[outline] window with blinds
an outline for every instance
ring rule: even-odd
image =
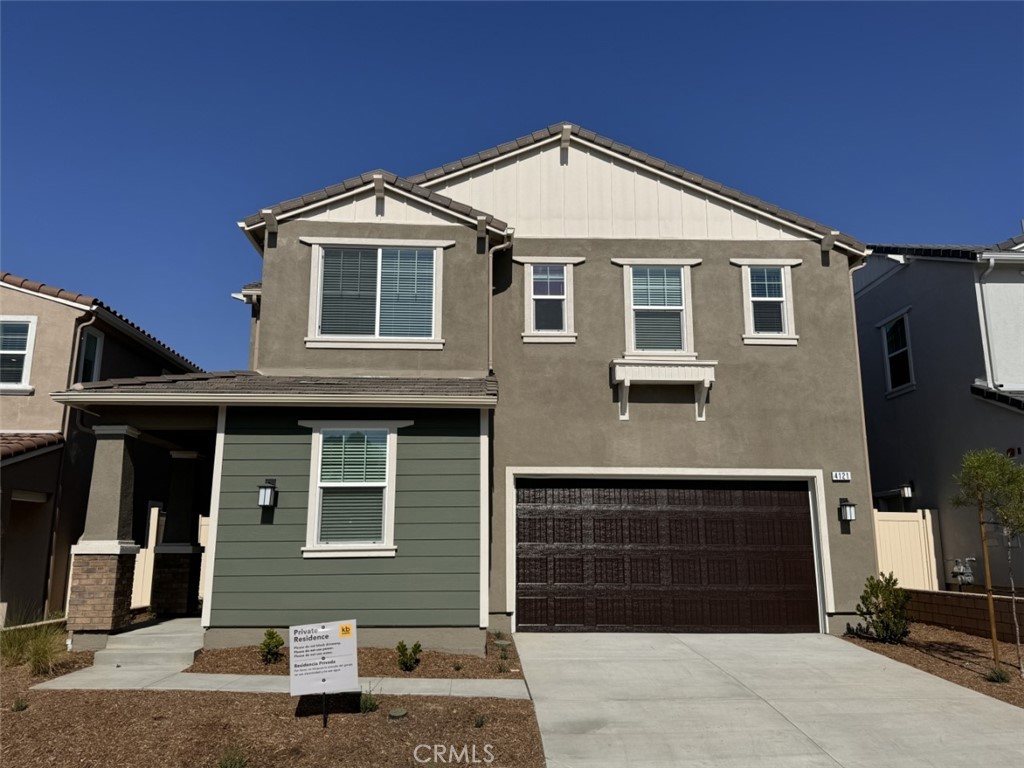
[[[680,351],[685,350],[684,323],[683,282],[682,268],[674,266],[632,266],[632,308],[634,328],[634,348],[638,351]]]
[[[322,257],[319,334],[323,336],[398,338],[432,338],[434,334],[435,252],[429,248],[323,247]]]
[[[317,539],[319,545],[347,543],[371,544],[384,542],[385,493],[387,489],[388,467],[388,431],[383,430],[323,430],[322,437],[319,485],[320,493],[320,512]]]
[[[786,334],[784,305],[785,301],[782,268],[777,266],[750,267],[749,274],[753,333],[778,334]]]
[[[20,319],[5,319],[0,322],[0,385],[17,386],[23,386],[28,384],[28,374],[33,320]]]
[[[542,333],[548,332],[559,333],[566,331],[566,265],[537,264],[532,266],[531,288],[533,297],[533,322],[532,331]]]

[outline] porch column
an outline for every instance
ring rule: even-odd
[[[151,606],[152,610],[159,615],[188,615],[196,612],[198,608],[199,576],[201,561],[201,549],[198,545],[198,508],[195,497],[197,486],[196,477],[199,454],[193,451],[170,451],[169,485],[165,505],[165,520],[162,540],[155,546]]]
[[[136,554],[139,550],[133,539],[133,514],[136,440],[141,432],[127,425],[101,425],[95,427],[96,443],[85,529],[80,541],[72,547],[72,566],[71,587],[67,613],[67,628],[71,631],[92,631],[109,632],[129,625],[131,598]]]

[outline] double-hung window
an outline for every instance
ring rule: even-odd
[[[393,242],[376,243],[352,241],[331,242],[331,238],[302,240],[313,244],[313,268],[311,278],[311,294],[310,327],[306,342],[309,347],[339,347],[441,349],[443,342],[440,337],[441,249],[449,244],[434,241],[404,244]]]
[[[36,316],[5,316],[0,319],[0,391],[9,394],[31,394],[33,389],[30,385],[31,366],[36,324]]]
[[[730,262],[742,268],[744,316],[744,343],[758,345],[796,345],[799,338],[796,333],[793,307],[791,269],[802,262],[798,259],[777,259],[735,258]]]
[[[394,556],[394,538],[395,460],[398,429],[412,422],[299,422],[313,430],[306,546],[303,551],[304,557]]]
[[[691,302],[690,267],[699,264],[701,260],[687,259],[656,259],[648,261],[629,259],[612,259],[613,263],[625,266],[626,355],[671,356],[695,356]]]
[[[885,361],[887,392],[898,394],[913,388],[914,382],[909,333],[909,318],[905,309],[897,316],[889,319],[880,324],[882,332]]]
[[[523,342],[554,342],[571,343],[575,341],[573,289],[573,267],[583,262],[585,258],[525,257],[514,257],[515,262],[524,264],[525,286],[525,309]]]

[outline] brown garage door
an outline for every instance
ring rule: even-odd
[[[517,481],[517,628],[522,631],[703,631],[726,632],[818,632],[819,624],[811,522],[807,484],[795,482],[771,482],[528,480]]]

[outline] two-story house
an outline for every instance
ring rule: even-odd
[[[974,558],[982,564],[980,531],[976,511],[951,506],[962,458],[967,450],[994,449],[1019,458],[1024,450],[1024,234],[987,247],[983,246],[875,244],[864,267],[855,274],[857,316],[874,501],[879,509],[894,511],[930,509],[936,513],[935,569],[940,587],[961,588],[953,567]],[[1005,538],[995,526],[987,536],[994,587],[1009,588]],[[980,567],[975,568],[975,584],[984,583]]]
[[[50,399],[49,394],[73,384],[111,378],[197,371],[197,366],[94,297],[48,285],[0,272],[0,469],[2,473],[0,513],[0,613],[20,622],[64,609],[70,548],[83,532],[93,459],[92,417],[83,411],[72,411]]]
[[[842,631],[875,560],[850,270],[866,256],[865,246],[848,236],[571,124],[558,124],[408,179],[379,170],[262,210],[239,223],[263,260],[262,278],[236,295],[252,306],[251,372],[84,384],[57,395],[58,401],[95,412],[110,430],[158,428],[169,442],[174,424],[209,425],[215,433],[208,574],[202,611],[208,645],[253,643],[267,627],[355,617],[362,643],[390,645],[403,638],[438,647],[480,650],[485,627],[519,631]],[[131,558],[116,542],[125,505],[112,490],[89,537],[114,585]],[[110,442],[111,456],[122,455],[135,437]],[[82,622],[79,628],[101,633],[111,627]],[[134,424],[144,404],[149,427]]]

